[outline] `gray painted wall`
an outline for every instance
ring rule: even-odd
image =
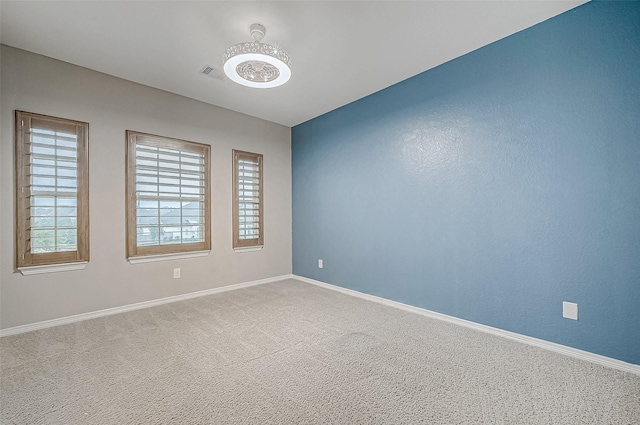
[[[24,51],[2,45],[1,57],[0,236],[0,328],[5,328],[238,283],[291,273],[291,205],[290,128],[279,125]],[[15,271],[14,232],[14,182],[13,151],[14,113],[15,109],[89,122],[90,126],[90,214],[91,260],[85,270],[32,276],[23,276]],[[128,129],[210,144],[212,149],[212,251],[208,257],[132,265],[125,259],[125,133]],[[240,149],[264,154],[265,206],[265,248],[260,252],[236,253],[232,250],[231,207],[231,149]],[[181,279],[172,279],[173,267],[181,267]]]

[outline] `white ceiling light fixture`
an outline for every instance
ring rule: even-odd
[[[245,86],[257,88],[268,88],[280,86],[288,81],[291,76],[291,66],[289,57],[285,52],[274,46],[260,42],[267,30],[263,25],[255,23],[250,26],[250,33],[255,41],[236,44],[228,48],[223,55],[224,69],[225,74],[232,80],[237,83]]]

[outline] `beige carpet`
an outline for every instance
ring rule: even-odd
[[[189,300],[1,339],[1,424],[504,424],[640,424],[640,377],[596,365],[296,281],[290,280]]]

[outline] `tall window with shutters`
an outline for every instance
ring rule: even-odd
[[[210,251],[210,146],[202,144],[132,131],[127,131],[127,244],[128,258],[156,255]]]
[[[233,220],[234,224],[233,231],[233,248],[260,247],[264,245],[263,196],[263,155],[254,153],[233,150]]]
[[[17,263],[18,269],[41,266],[89,262],[89,205],[88,182],[88,123],[20,111],[16,111],[16,165],[17,201],[16,205]]]

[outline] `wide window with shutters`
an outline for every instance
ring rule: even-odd
[[[210,250],[210,146],[203,144],[131,131],[126,131],[127,141],[127,252],[130,259],[135,257],[206,251]]]
[[[233,233],[233,248],[258,247],[264,246],[263,201],[263,155],[254,153],[233,150],[233,220],[234,224]]]
[[[88,183],[88,123],[20,111],[16,111],[16,167],[17,201],[16,205],[17,267],[24,274],[41,266],[89,262],[89,206]]]

